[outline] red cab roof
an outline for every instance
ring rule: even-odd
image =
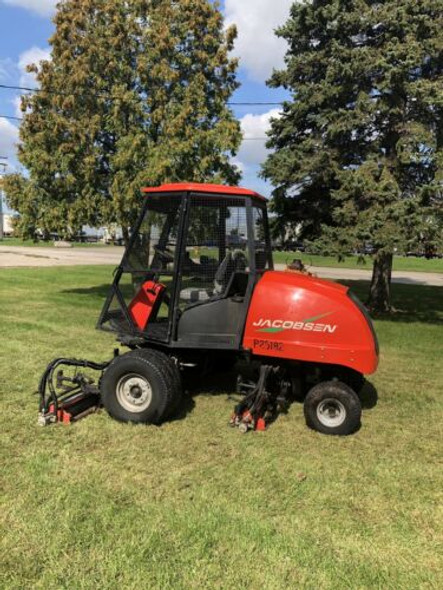
[[[217,194],[249,196],[265,201],[267,200],[258,193],[254,191],[240,187],[213,184],[191,183],[174,183],[170,184],[166,184],[156,187],[148,187],[142,188],[142,193],[185,192],[196,192],[213,194]]]

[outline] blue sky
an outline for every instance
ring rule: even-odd
[[[273,32],[276,26],[284,23],[288,16],[292,0],[223,0],[222,7],[227,23],[236,23],[239,34],[236,44],[235,53],[240,59],[239,79],[242,85],[231,100],[239,102],[278,102],[287,97],[283,91],[267,89],[265,82],[274,67],[282,67],[286,43],[276,38]],[[49,53],[48,39],[53,31],[52,17],[57,0],[0,0],[0,84],[35,87],[33,77],[25,72],[26,64],[45,58]],[[266,158],[265,142],[248,139],[265,136],[271,116],[278,116],[278,107],[268,106],[235,106],[235,113],[241,122],[245,140],[235,160],[243,171],[243,185],[269,196],[271,187],[258,177],[261,162]],[[18,169],[15,154],[19,121],[0,118],[0,156],[8,156],[9,170]],[[17,108],[19,92],[0,88],[0,115],[21,116]]]

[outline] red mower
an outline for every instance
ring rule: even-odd
[[[182,376],[189,366],[206,371],[231,368],[240,359],[255,370],[255,379],[245,380],[239,375],[237,391],[243,395],[230,422],[244,431],[251,429],[261,430],[295,399],[303,399],[307,425],[322,433],[343,435],[353,433],[360,426],[361,406],[358,394],[364,382],[364,375],[375,372],[378,362],[378,341],[366,309],[345,286],[316,278],[295,268],[274,272],[265,198],[252,191],[236,187],[188,183],[142,189],[146,198],[99,318],[98,328],[114,332],[120,342],[130,350],[103,364],[73,359],[57,359],[48,366],[40,382],[40,423],[70,422],[102,405],[114,419],[126,422],[159,424],[178,413],[182,400]],[[99,380],[93,380],[85,374],[84,368],[100,371]],[[75,367],[74,375],[67,376],[65,367]]]

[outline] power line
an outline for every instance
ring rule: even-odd
[[[37,92],[41,90],[42,89],[35,88],[31,88],[25,87],[15,86],[0,84],[0,88],[4,89],[19,90],[27,91],[32,92]]]
[[[48,90],[44,90],[40,88],[25,87],[21,86],[10,85],[0,84],[0,89],[13,90],[36,93],[43,92],[54,95],[61,96],[85,97],[85,96],[97,98],[110,98],[113,100],[123,100],[123,97],[112,97],[108,94],[92,93],[88,95],[72,92],[67,92]]]
[[[286,103],[282,102],[234,102],[228,101],[227,105],[234,106],[282,106]]]
[[[270,138],[268,137],[246,137],[248,138],[243,138],[242,141],[266,141]],[[0,113],[0,119],[14,120],[17,121],[23,121],[23,118],[15,117],[16,116],[1,115]]]
[[[123,97],[112,97],[108,94],[92,93],[88,95],[79,93],[45,90],[38,88],[27,87],[10,85],[0,84],[0,89],[9,90],[13,90],[38,93],[39,92],[45,92],[49,94],[61,96],[86,97],[105,98],[109,98],[112,100],[123,100]],[[229,101],[226,103],[230,106],[282,106],[284,102],[262,101],[247,102],[237,101]]]
[[[18,117],[5,115],[0,115],[0,118],[11,120],[22,121],[23,119]]]

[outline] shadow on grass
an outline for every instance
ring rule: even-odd
[[[443,288],[436,286],[409,285],[396,283],[391,286],[392,303],[394,311],[390,313],[376,314],[372,314],[375,320],[404,323],[416,322],[434,324],[443,324]],[[349,286],[362,302],[366,302],[369,290],[369,283],[364,281],[348,281],[339,281],[344,285]]]
[[[184,390],[193,396],[200,395],[211,395],[209,396],[232,394],[236,389],[236,380],[238,372],[234,367],[233,369],[223,372],[216,372],[205,374],[190,373],[184,376],[183,380],[184,386]]]
[[[188,391],[185,391],[182,397],[182,400],[178,409],[176,413],[167,420],[167,422],[173,422],[180,421],[184,419],[194,410],[195,406],[195,402],[192,396]]]
[[[204,375],[193,371],[189,371],[182,376],[183,388],[183,394],[181,403],[178,410],[172,417],[168,419],[168,422],[174,422],[182,420],[192,413],[195,407],[195,403],[194,398],[199,395],[206,395],[211,396],[232,394],[235,390],[237,373],[233,370],[227,372],[222,375],[218,373]]]
[[[373,409],[377,405],[378,401],[378,393],[374,385],[370,381],[366,381],[358,395],[363,409]]]
[[[111,285],[111,281],[110,283],[84,288],[74,288],[66,289],[62,290],[62,294],[63,293],[75,294],[83,296],[88,296],[95,299],[99,298],[104,301],[108,294]]]
[[[243,396],[235,393],[236,387],[237,376],[239,372],[243,375],[247,367],[240,362],[236,367],[229,371],[222,373],[213,373],[205,375],[188,375],[184,380],[184,389],[186,393],[185,399],[187,404],[179,414],[176,419],[182,419],[194,409],[195,404],[193,398],[199,395],[215,396],[222,395],[226,395],[233,401],[233,407],[243,399]],[[378,392],[374,385],[369,381],[365,380],[362,388],[358,394],[361,404],[362,410],[371,410],[376,407],[378,400]],[[302,406],[308,390],[307,389],[301,397],[290,402],[286,410],[281,410],[269,421],[269,425],[278,420],[278,416],[283,413],[286,413],[291,406]]]

